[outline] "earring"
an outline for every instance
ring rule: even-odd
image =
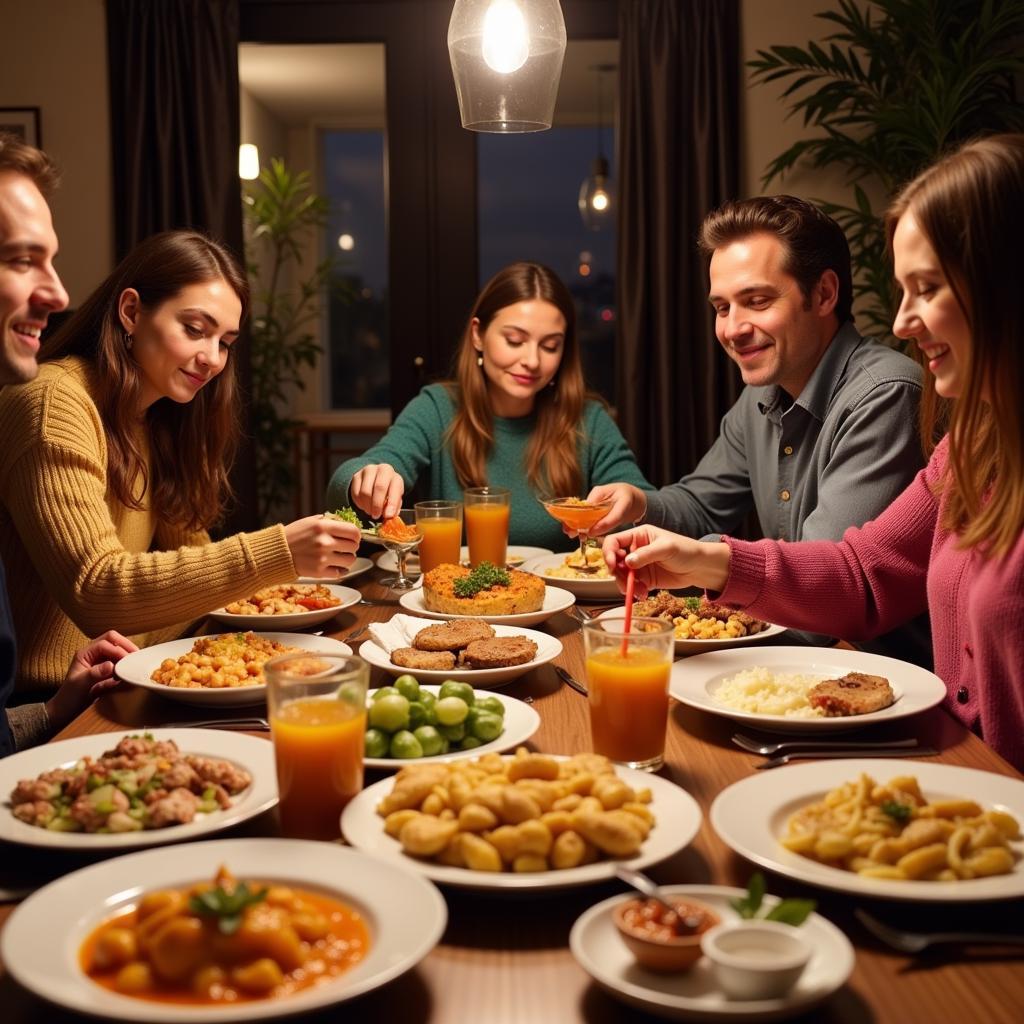
[[[553,377],[555,378],[552,378],[548,385],[549,388],[555,388],[557,383],[557,377]]]
[[[478,367],[482,367],[483,365],[483,357],[479,353],[476,360]]]
[[[130,333],[125,333],[124,337],[125,349],[131,351],[134,341],[133,335]]]

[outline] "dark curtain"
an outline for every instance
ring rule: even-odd
[[[167,229],[186,228],[201,230],[225,242],[241,259],[243,242],[237,157],[240,131],[238,64],[239,23],[238,0],[106,0],[114,179],[115,239],[118,260],[147,236]],[[256,520],[255,485],[248,470],[251,460],[248,444],[243,442],[232,476],[238,500],[229,525],[232,530],[252,526]],[[247,392],[251,376],[245,344],[237,347],[243,394]],[[241,419],[246,427],[249,419],[244,408]]]
[[[692,468],[717,436],[720,418],[740,393],[741,380],[717,342],[707,296],[707,266],[696,248],[697,231],[705,215],[722,202],[739,195],[739,91],[741,79],[738,1],[734,0],[620,0],[620,201],[618,230],[619,322],[618,348],[620,421],[649,480],[659,485],[674,481]]]

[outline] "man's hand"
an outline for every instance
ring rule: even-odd
[[[621,589],[625,591],[625,581],[630,568],[636,569],[635,586],[639,597],[645,597],[650,591],[658,589],[676,589],[694,586],[717,591],[723,589],[728,577],[731,553],[727,544],[699,542],[657,527],[644,525],[606,538],[602,548],[605,561],[615,575]]]
[[[586,500],[592,503],[612,502],[611,506],[605,514],[588,532],[588,536],[599,536],[607,533],[624,523],[632,523],[646,512],[647,502],[645,493],[635,486],[625,483],[616,483],[597,486],[591,489]],[[576,536],[578,532],[564,527],[566,533],[571,536]]]
[[[59,690],[45,705],[51,727],[55,732],[64,727],[96,698],[117,685],[118,681],[113,675],[114,665],[125,655],[139,650],[134,643],[115,630],[110,630],[76,652]]]
[[[352,505],[361,509],[373,519],[390,518],[398,514],[400,510],[404,493],[404,481],[390,464],[375,464],[366,466],[354,475],[349,486],[349,494]]]

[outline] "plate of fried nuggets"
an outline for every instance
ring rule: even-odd
[[[532,630],[490,624],[478,619],[460,619],[426,624],[412,635],[412,645],[387,648],[376,638],[363,644],[360,653],[366,660],[396,676],[410,671],[423,681],[462,679],[474,685],[508,682],[558,656],[563,648],[560,641],[544,633]]]
[[[398,861],[438,883],[474,889],[548,891],[613,879],[618,862],[639,870],[673,855],[693,841],[701,824],[701,811],[695,800],[681,788],[658,776],[615,765],[596,754],[548,755],[519,748],[513,756],[488,754],[476,760],[444,765],[414,765],[362,791],[346,806],[340,825],[349,844],[375,856]],[[577,857],[565,848],[573,845],[561,837],[571,831],[583,840]]]

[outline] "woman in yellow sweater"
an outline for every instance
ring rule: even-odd
[[[87,638],[111,627],[147,646],[178,634],[183,623],[262,587],[307,575],[327,576],[350,566],[360,537],[352,525],[316,516],[211,543],[207,530],[218,520],[229,492],[227,472],[238,435],[236,375],[231,355],[248,300],[247,280],[224,248],[198,233],[179,231],[155,235],[132,251],[43,349],[36,380],[0,391],[0,555],[6,568],[19,652],[18,692],[47,693],[59,686],[71,657]]]

